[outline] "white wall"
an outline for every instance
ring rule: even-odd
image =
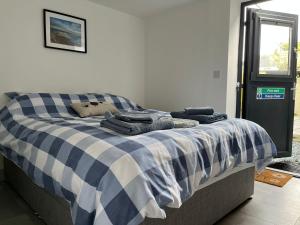
[[[184,6],[169,10],[167,12],[148,18],[146,25],[147,29],[146,54],[146,105],[153,108],[159,108],[163,110],[181,110],[187,106],[199,106],[210,105],[214,107],[219,111],[228,112],[230,116],[234,116],[232,108],[225,106],[232,102],[227,99],[231,98],[235,100],[232,91],[226,91],[233,86],[237,59],[238,45],[235,35],[230,34],[231,31],[238,32],[238,24],[236,24],[236,15],[231,16],[231,12],[240,7],[240,0],[203,0]],[[220,73],[220,78],[214,78],[214,73]],[[230,81],[227,79],[230,73]]]
[[[145,71],[144,64],[145,48],[144,21],[138,18],[88,1],[78,0],[0,0],[0,41],[1,45],[0,54],[0,94],[6,91],[57,92],[101,92],[106,91],[126,96],[144,105],[144,75]],[[83,54],[43,48],[43,22],[42,8],[58,11],[87,19],[87,28],[88,54]],[[3,104],[3,95],[0,101]]]
[[[63,92],[98,91],[107,91],[127,96],[143,104],[144,99],[144,24],[142,20],[136,17],[110,9],[88,1],[78,0],[25,0],[0,0],[0,21],[1,33],[0,40],[1,46],[0,59],[0,91],[59,91]],[[88,54],[83,54],[43,48],[43,31],[42,12],[43,8],[59,11],[87,19],[88,49]]]

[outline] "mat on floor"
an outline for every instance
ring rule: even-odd
[[[266,169],[266,170],[262,171],[264,172],[258,173],[256,175],[255,180],[261,182],[276,186],[281,187],[283,187],[293,176],[291,175]]]
[[[295,160],[283,160],[285,161],[275,162],[267,166],[271,168],[272,168],[286,171],[294,173],[296,173],[300,174],[300,162]]]

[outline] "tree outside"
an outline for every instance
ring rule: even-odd
[[[276,49],[271,58],[274,63],[279,70],[282,71],[286,70],[288,68],[289,64],[288,60],[289,60],[288,54],[289,52],[289,43],[282,43],[278,49]],[[297,71],[299,71],[300,73],[300,60],[298,60],[297,65]],[[300,49],[300,42],[298,42],[298,49]]]
[[[287,71],[287,70],[289,66],[289,56],[288,58],[289,50],[289,43],[284,43],[280,44],[279,48],[275,50],[273,54],[268,56],[267,55],[263,56],[261,56],[261,60],[263,60],[261,66],[264,66],[264,68],[271,68],[271,67],[278,71]],[[297,71],[298,76],[297,83],[296,100],[295,105],[295,116],[299,116],[300,118],[300,78],[299,80],[300,72],[300,58],[298,58],[297,65]],[[300,42],[298,42],[298,48],[300,51]]]

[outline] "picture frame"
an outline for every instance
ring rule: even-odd
[[[50,10],[45,9],[43,10],[44,20],[44,46],[47,48],[62,50],[75,52],[82,53],[87,53],[87,38],[86,23],[86,19],[81,18],[66,14]]]

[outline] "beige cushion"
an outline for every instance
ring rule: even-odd
[[[117,108],[112,104],[107,102],[83,102],[79,103],[75,103],[71,104],[71,107],[77,112],[80,117],[99,116],[101,116],[105,114],[105,112],[109,112],[114,113],[118,112]]]

